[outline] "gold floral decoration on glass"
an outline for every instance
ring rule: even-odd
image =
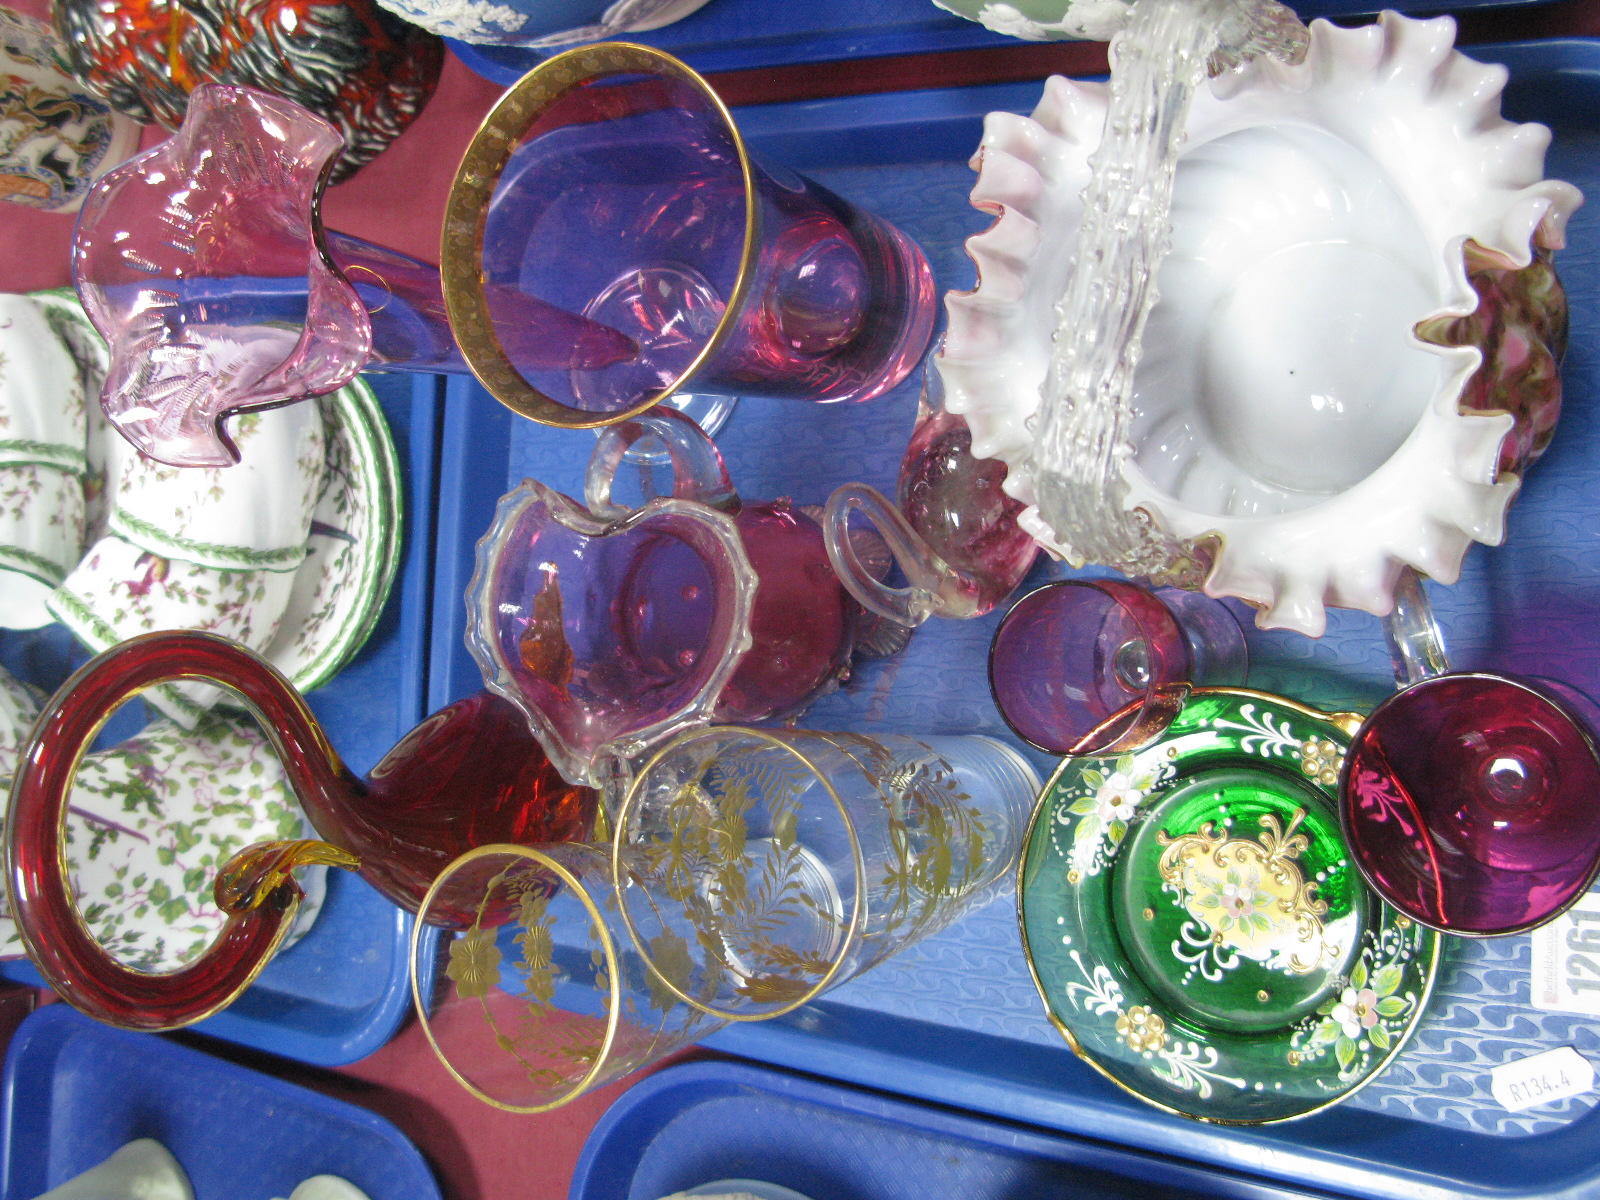
[[[1178,893],[1186,911],[1210,930],[1213,941],[1260,963],[1279,964],[1293,974],[1307,974],[1337,957],[1338,949],[1326,941],[1321,917],[1329,908],[1318,896],[1317,884],[1304,878],[1296,859],[1310,845],[1306,835],[1296,832],[1306,812],[1297,809],[1287,829],[1281,828],[1276,817],[1267,813],[1258,818],[1263,830],[1256,840],[1229,837],[1209,821],[1192,833],[1174,838],[1162,830],[1156,838],[1165,848],[1158,865],[1164,884]]]

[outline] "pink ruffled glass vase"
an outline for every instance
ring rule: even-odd
[[[365,368],[466,372],[449,326],[436,267],[322,226],[321,191],[345,143],[332,125],[289,101],[247,88],[213,85],[195,90],[183,125],[171,139],[109,173],[84,204],[73,251],[74,279],[91,320],[110,344],[112,360],[101,403],[114,426],[147,456],[176,466],[228,466],[239,458],[221,422],[230,415],[336,390]],[[519,357],[558,369],[593,369],[633,356],[635,344],[618,332],[524,294],[495,295],[498,308],[516,316]]]

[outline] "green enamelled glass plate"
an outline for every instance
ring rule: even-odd
[[[1118,758],[1067,758],[1046,788],[1025,847],[1019,892],[1024,945],[1051,1018],[1078,1054],[1113,1081],[1159,1107],[1207,1121],[1254,1124],[1302,1117],[1351,1095],[1398,1053],[1424,1008],[1437,970],[1439,936],[1392,910],[1368,890],[1351,862],[1340,830],[1335,800],[1340,766],[1357,718],[1319,713],[1281,698],[1239,689],[1198,689],[1156,743]]]

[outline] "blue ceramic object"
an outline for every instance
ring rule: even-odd
[[[405,20],[437,34],[467,42],[547,49],[658,28],[682,18],[702,6],[708,0],[378,0],[381,6]]]

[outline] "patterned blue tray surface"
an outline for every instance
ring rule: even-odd
[[[1412,1044],[1388,1072],[1338,1110],[1276,1131],[1215,1133],[1126,1100],[1076,1062],[1047,1021],[1021,954],[1013,899],[996,902],[788,1019],[723,1031],[707,1043],[729,1051],[1042,1123],[1297,1175],[1282,1159],[1286,1148],[1363,1138],[1348,1176],[1325,1174],[1326,1185],[1395,1195],[1455,1195],[1499,1183],[1515,1194],[1544,1194],[1595,1154],[1589,1096],[1515,1116],[1490,1097],[1487,1071],[1495,1064],[1561,1044],[1600,1054],[1600,1023],[1529,1008],[1527,938],[1452,942],[1432,1006]],[[1433,592],[1458,665],[1547,674],[1600,694],[1600,541],[1599,368],[1595,349],[1600,296],[1593,246],[1600,213],[1580,209],[1558,264],[1572,298],[1573,337],[1565,367],[1566,405],[1553,447],[1531,474],[1511,513],[1509,545],[1470,553],[1461,584]],[[926,249],[941,288],[970,287],[974,274],[961,242],[988,222],[967,204],[980,113],[994,108],[1028,111],[1038,98],[1037,84],[747,109],[738,115],[757,153],[799,169],[893,221]],[[820,504],[838,483],[859,479],[890,493],[915,411],[917,387],[910,382],[873,404],[849,408],[746,399],[718,439],[742,495]],[[873,732],[980,733],[1010,738],[987,693],[986,652],[998,615],[970,622],[931,620],[899,656],[863,665],[842,690],[816,703],[801,724]],[[481,686],[461,644],[461,595],[471,568],[471,540],[487,525],[494,499],[471,475],[485,464],[476,450],[471,465],[454,462],[462,447],[488,444],[472,423],[498,422],[459,397],[447,410],[441,528],[435,620],[434,704]],[[1323,640],[1251,630],[1252,684],[1331,709],[1370,707],[1393,687],[1378,622],[1365,614],[1335,612]],[[1522,74],[1511,115],[1559,122],[1548,171],[1591,191],[1600,185],[1600,137],[1592,115],[1600,42],[1505,49]],[[531,476],[578,496],[591,437],[506,421],[509,484]],[[1468,1153],[1440,1163],[1430,1137],[1444,1128],[1465,1136]],[[1507,1151],[1515,1140],[1564,1128],[1572,1136],[1527,1144],[1528,1158]],[[1071,572],[1043,564],[1027,586]],[[1428,1179],[1436,1172],[1459,1177],[1452,1185]],[[1034,754],[1042,778],[1053,764]]]
[[[1231,1197],[1237,1200],[1289,1200],[1305,1193],[1079,1139],[1069,1139],[742,1063],[709,1060],[670,1067],[630,1089],[610,1108],[590,1134],[574,1175],[570,1200],[649,1200],[720,1179],[753,1179],[786,1187],[819,1200],[927,1200],[932,1197],[966,1200],[1071,1197],[1075,1200],[1114,1200],[1157,1195],[1169,1200]]]

